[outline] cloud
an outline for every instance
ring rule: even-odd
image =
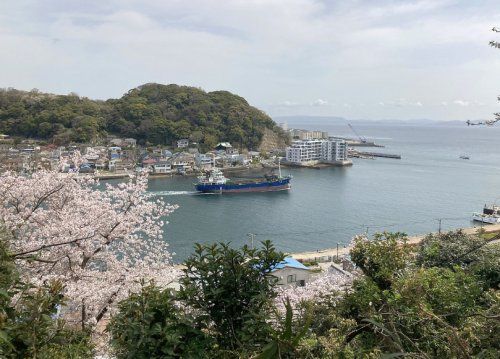
[[[300,105],[299,103],[287,100],[284,101],[279,103],[278,102],[278,106],[291,107],[299,106]]]
[[[328,101],[322,99],[318,99],[314,101],[313,101],[311,105],[314,106],[323,106],[328,105]]]
[[[470,105],[470,102],[469,101],[461,100],[454,100],[453,103],[460,106],[466,107]]]
[[[453,104],[458,105],[463,107],[474,106],[483,106],[487,105],[483,102],[476,100],[462,100],[458,99],[453,101]]]
[[[495,37],[490,31],[492,23],[500,23],[500,11],[495,0],[485,0],[480,3],[431,0],[405,2],[389,0],[375,1],[366,0],[337,2],[322,0],[222,1],[88,0],[83,3],[59,0],[0,2],[0,67],[2,71],[0,87],[34,88],[59,93],[74,91],[82,95],[97,98],[117,97],[131,88],[146,82],[176,83],[196,86],[209,90],[224,89],[243,95],[251,104],[266,110],[283,109],[292,114],[314,113],[360,117],[410,116],[419,108],[430,118],[445,119],[442,106],[425,106],[436,102],[436,98],[476,98],[479,103],[487,104],[498,88],[496,79],[500,77],[500,60],[486,44]],[[485,115],[494,110],[492,105],[483,105],[479,114],[464,113],[465,108],[479,110],[470,100],[471,106],[450,106],[446,114],[452,118]],[[364,106],[343,107],[342,103],[368,104]],[[322,97],[335,98],[336,106]],[[429,90],[429,83],[439,84]],[[297,101],[282,101],[283,97]],[[476,86],[479,77],[482,85]]]
[[[378,102],[379,107],[380,106],[388,106],[403,107],[408,106],[423,107],[423,103],[420,101],[410,101],[404,98],[398,98],[400,99],[386,101],[382,101]]]

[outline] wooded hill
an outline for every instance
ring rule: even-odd
[[[198,143],[205,149],[210,149],[220,141],[228,141],[240,148],[257,149],[261,143],[264,133],[271,131],[283,142],[287,142],[287,136],[268,115],[256,108],[249,105],[245,99],[226,91],[206,92],[197,88],[172,84],[166,85],[151,83],[134,88],[118,99],[110,99],[105,101],[93,100],[73,94],[65,95],[48,94],[33,90],[29,92],[12,89],[0,89],[0,133],[11,135],[41,139],[58,144],[65,144],[71,142],[88,142],[98,140],[109,134],[135,138],[142,144],[172,144],[176,139],[187,138]]]

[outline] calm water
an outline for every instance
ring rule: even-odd
[[[367,231],[371,233],[384,230],[399,231],[414,234],[437,230],[439,218],[443,218],[442,224],[444,229],[471,225],[470,212],[481,210],[483,205],[500,199],[500,128],[470,127],[427,127],[384,125],[357,125],[357,131],[387,147],[376,151],[401,154],[403,159],[354,160],[354,166],[348,168],[306,169],[284,169],[294,176],[290,192],[230,195],[201,195],[192,193],[194,178],[173,178],[151,179],[149,190],[180,206],[169,218],[170,223],[166,226],[165,237],[179,262],[191,253],[195,242],[231,241],[235,245],[249,243],[248,233],[256,233],[256,240],[272,239],[280,250],[291,251],[313,250],[348,243],[353,235]],[[297,127],[327,130],[333,135],[350,135],[347,126],[317,123]],[[463,154],[470,156],[470,160],[458,159]]]

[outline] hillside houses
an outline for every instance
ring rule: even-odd
[[[78,171],[82,173],[93,173],[97,171],[103,173],[118,174],[139,170],[145,170],[152,174],[182,174],[200,171],[208,171],[215,167],[221,168],[246,166],[259,157],[259,152],[250,152],[246,154],[241,154],[227,142],[219,143],[214,150],[204,153],[200,153],[197,147],[192,146],[181,149],[174,149],[158,146],[146,148],[137,145],[134,139],[109,138],[106,145],[78,144],[67,146],[57,146],[52,144],[39,147],[35,141],[28,141],[15,145],[8,137],[0,138],[1,145],[0,150],[0,170],[9,170],[23,172],[29,172],[39,168],[58,169],[65,172]],[[76,153],[79,157],[77,169],[72,161]],[[64,164],[61,168],[59,163],[62,160]]]

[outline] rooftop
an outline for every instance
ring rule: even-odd
[[[285,268],[287,267],[290,268],[309,270],[309,268],[295,259],[291,257],[286,257],[283,261],[275,266],[272,271]]]

